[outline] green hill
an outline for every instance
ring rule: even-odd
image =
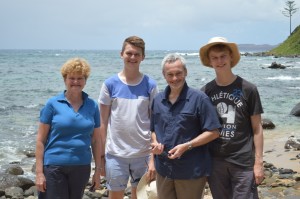
[[[267,52],[267,54],[271,55],[280,56],[300,56],[300,24],[285,41],[275,48]]]

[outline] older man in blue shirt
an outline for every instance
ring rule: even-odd
[[[162,69],[163,75],[168,84],[164,91],[158,94],[155,98],[152,105],[151,121],[152,141],[152,152],[155,156],[155,165],[157,172],[157,189],[159,198],[196,199],[201,197],[205,186],[206,178],[210,173],[211,167],[211,159],[208,150],[207,143],[219,137],[219,133],[218,129],[221,128],[216,111],[206,94],[201,91],[189,88],[185,80],[187,73],[185,59],[181,56],[177,54],[169,54],[162,60]]]

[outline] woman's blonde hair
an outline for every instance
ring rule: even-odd
[[[72,58],[65,62],[61,68],[61,73],[64,79],[65,79],[68,74],[70,74],[77,73],[83,75],[85,78],[86,79],[89,77],[90,73],[90,66],[88,62],[84,59],[80,58]]]

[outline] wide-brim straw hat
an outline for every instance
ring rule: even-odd
[[[231,49],[232,55],[232,62],[231,67],[233,67],[239,62],[240,58],[240,53],[237,44],[235,43],[228,42],[226,38],[222,37],[212,37],[208,42],[208,43],[200,48],[199,53],[200,59],[203,65],[205,66],[212,67],[210,64],[208,56],[208,52],[209,48],[213,46],[218,44],[222,44],[227,46]]]
[[[152,181],[149,183],[147,183],[147,179],[146,174],[144,174],[138,184],[137,189],[137,199],[156,199],[158,198],[157,195],[156,181]]]

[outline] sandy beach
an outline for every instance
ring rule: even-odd
[[[296,151],[292,149],[288,150],[284,148],[284,146],[289,136],[291,136],[294,134],[283,133],[281,131],[280,134],[276,128],[272,130],[264,130],[264,161],[271,163],[276,167],[278,168],[282,168],[291,169],[300,173],[300,159],[295,158],[300,152],[300,151]],[[298,134],[294,133],[296,135]],[[293,159],[295,160],[290,160]]]

